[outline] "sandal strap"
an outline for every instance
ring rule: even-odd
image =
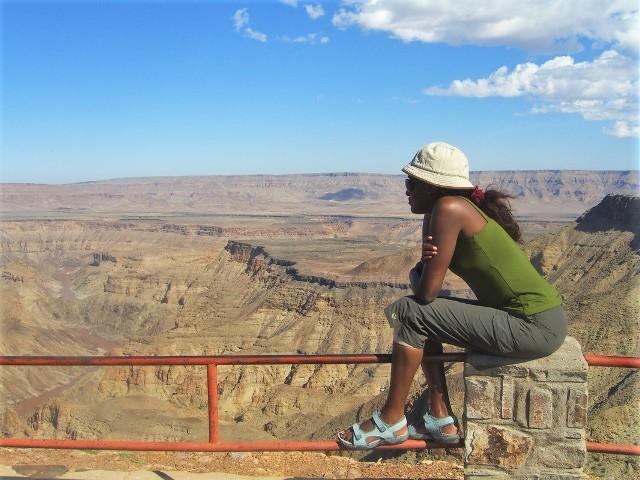
[[[457,424],[457,419],[453,416],[447,416],[442,418],[438,418],[434,417],[427,412],[423,417],[424,423],[425,428],[427,432],[432,433],[442,433],[442,427]]]
[[[382,418],[378,409],[372,413],[372,419],[375,426],[382,432],[388,429],[393,433],[401,429],[407,425],[407,420],[404,414],[399,421],[394,424],[387,424]]]
[[[374,428],[369,431],[364,431],[357,422],[351,426],[353,434],[351,444],[354,448],[365,448],[379,445],[381,441],[385,443],[397,443],[406,439],[408,434],[397,440],[395,433],[408,424],[404,415],[399,421],[392,425],[387,424],[381,419],[379,411],[374,411],[372,415],[372,421]],[[369,437],[377,439],[369,442]]]
[[[351,442],[354,443],[362,438],[364,434],[364,433],[357,422],[352,425],[353,439],[356,440]]]
[[[376,409],[372,414],[372,421],[374,425],[381,433],[386,431],[388,426],[382,419],[380,416],[380,412]]]

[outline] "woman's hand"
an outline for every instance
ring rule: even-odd
[[[430,235],[426,235],[423,240],[421,260],[413,267],[409,273],[410,284],[414,294],[417,292],[417,288],[419,284],[423,268],[423,262],[428,261],[435,257],[437,254],[437,247],[430,242],[434,238]]]
[[[434,244],[430,243],[433,238],[430,234],[424,237],[422,245],[422,255],[421,260],[422,262],[430,260],[437,255],[437,248]]]

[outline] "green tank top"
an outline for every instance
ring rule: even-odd
[[[475,207],[487,222],[483,229],[471,237],[459,235],[449,269],[462,278],[470,287],[482,305],[516,313],[530,315],[542,312],[561,305],[561,298],[557,290],[536,271],[529,259],[517,244],[499,224],[489,217],[469,199],[462,197]]]

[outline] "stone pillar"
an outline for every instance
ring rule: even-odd
[[[578,342],[573,337],[567,337],[562,347],[553,354],[545,358],[517,363],[515,359],[470,353],[464,370],[465,392],[465,480],[511,479],[564,480],[585,478],[582,471],[586,456],[587,374],[588,367]]]

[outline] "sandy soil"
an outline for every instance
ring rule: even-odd
[[[50,471],[53,478],[68,471],[102,470],[125,471],[160,471],[219,472],[252,476],[287,476],[306,479],[324,478],[439,479],[463,479],[463,469],[461,465],[439,460],[423,460],[417,464],[397,463],[392,461],[362,462],[347,457],[311,452],[225,453],[146,452],[99,451],[93,450],[79,451],[3,448],[0,452],[0,464],[13,467],[18,473],[34,471],[33,466],[41,466],[41,471]]]

